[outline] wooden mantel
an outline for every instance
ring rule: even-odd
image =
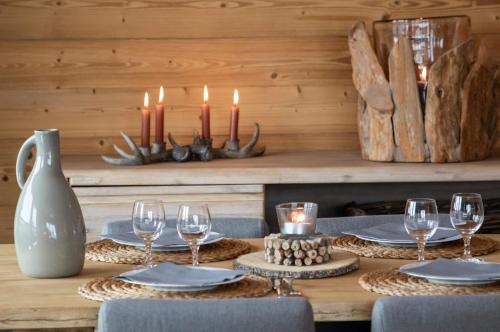
[[[258,158],[239,160],[216,160],[208,162],[196,162],[180,163],[172,162],[140,166],[114,166],[106,164],[97,156],[83,156],[67,157],[63,159],[63,168],[78,198],[83,211],[87,229],[87,240],[97,239],[103,224],[110,221],[129,219],[133,201],[141,199],[160,199],[165,202],[167,217],[175,219],[179,204],[207,203],[213,217],[248,218],[265,218],[266,196],[266,185],[279,184],[356,183],[435,182],[491,181],[500,180],[500,157],[478,162],[454,164],[391,163],[365,161],[361,159],[359,151],[309,151],[311,152],[269,154]]]
[[[206,162],[174,163],[176,162],[139,166],[110,166],[95,156],[73,156],[64,158],[63,163],[64,173],[70,180],[71,186],[143,186],[162,185],[166,186],[187,185],[216,185],[330,183],[425,182],[500,181],[500,157],[493,157],[487,160],[475,162],[439,164],[374,162],[362,160],[359,151],[310,151],[308,152],[269,154],[259,158],[239,160],[217,160]]]

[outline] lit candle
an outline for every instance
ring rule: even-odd
[[[201,110],[202,130],[202,138],[205,139],[210,139],[210,108],[208,104],[208,90],[206,84],[204,87],[203,100],[205,101],[203,102]]]
[[[300,235],[311,234],[315,232],[315,227],[314,223],[309,220],[306,220],[306,216],[302,208],[297,210],[290,213],[290,221],[284,223],[282,231],[283,234],[293,234]]]
[[[237,91],[235,88],[233,96],[233,107],[231,108],[230,123],[230,141],[234,141],[238,140],[238,129],[239,109],[238,105],[239,99],[238,89]]]
[[[425,111],[427,88],[428,83],[427,80],[427,69],[425,65],[418,64],[419,76],[419,78],[417,82],[418,89],[420,102],[422,111]]]
[[[144,108],[142,109],[142,113],[141,140],[141,146],[144,147],[149,148],[150,144],[150,111],[148,107],[149,105],[149,97],[147,91],[144,96]]]
[[[161,86],[159,92],[159,98],[157,106],[156,104],[155,123],[155,142],[161,145],[164,141],[164,104],[163,106],[164,93],[163,86]]]

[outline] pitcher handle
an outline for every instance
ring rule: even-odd
[[[16,175],[17,183],[22,190],[26,181],[26,174],[25,169],[26,163],[30,154],[32,147],[36,145],[35,135],[33,135],[25,141],[21,147],[17,157],[16,166]]]

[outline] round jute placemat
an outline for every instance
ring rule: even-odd
[[[366,290],[377,293],[387,295],[407,296],[412,295],[468,295],[479,294],[500,293],[500,283],[491,284],[479,286],[466,286],[450,285],[434,284],[427,281],[427,279],[410,276],[392,269],[393,270],[379,270],[366,273],[360,277],[359,282],[360,286]]]
[[[145,255],[144,251],[132,246],[118,244],[110,240],[100,240],[86,244],[85,258],[89,260],[112,263],[131,264],[143,264]],[[223,239],[222,241],[200,247],[199,262],[204,263],[228,260],[250,252],[251,248],[247,242],[235,239]],[[190,264],[192,261],[191,251],[177,251],[173,252],[159,251],[153,251],[153,261],[158,263],[165,262],[171,262],[179,264]]]
[[[97,301],[105,301],[113,299],[134,298],[180,299],[208,299],[254,297],[259,297],[265,295],[272,290],[272,286],[269,280],[265,278],[256,276],[247,276],[238,282],[217,287],[211,290],[195,292],[171,292],[155,290],[144,286],[132,284],[119,280],[112,279],[112,277],[95,279],[79,287],[77,292],[84,298]]]
[[[386,246],[373,242],[359,239],[354,236],[341,236],[333,239],[332,244],[335,248],[348,251],[364,257],[375,258],[406,259],[410,260],[417,259],[417,249],[414,247],[400,247]],[[445,258],[458,258],[462,256],[463,252],[463,241],[459,240],[436,246],[425,247],[425,259],[435,259],[440,257]],[[473,236],[471,244],[472,256],[479,256],[491,253],[497,250],[497,241],[487,237],[477,236]]]

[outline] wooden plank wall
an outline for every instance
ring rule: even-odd
[[[244,139],[251,132],[253,123],[257,121],[262,124],[263,140],[271,151],[302,149],[347,149],[358,148],[356,124],[356,94],[351,82],[351,69],[346,37],[348,29],[358,20],[364,20],[370,25],[372,21],[384,18],[456,15],[469,15],[472,19],[473,32],[483,36],[492,54],[498,59],[500,55],[500,0],[441,0],[416,1],[316,0],[304,1],[282,0],[211,1],[179,0],[174,1],[58,0],[35,1],[27,0],[0,0],[0,229],[0,242],[10,242],[12,238],[12,216],[18,193],[14,171],[15,156],[22,142],[35,128],[54,127],[61,129],[63,154],[100,154],[111,151],[111,143],[119,141],[118,130],[124,130],[133,135],[139,135],[139,109],[144,91],[149,90],[154,101],[159,84],[167,86],[167,128],[183,141],[187,140],[198,123],[203,84],[208,84],[212,109],[212,132],[219,143],[228,130],[228,114],[233,88],[239,88],[241,105],[240,131]]]

